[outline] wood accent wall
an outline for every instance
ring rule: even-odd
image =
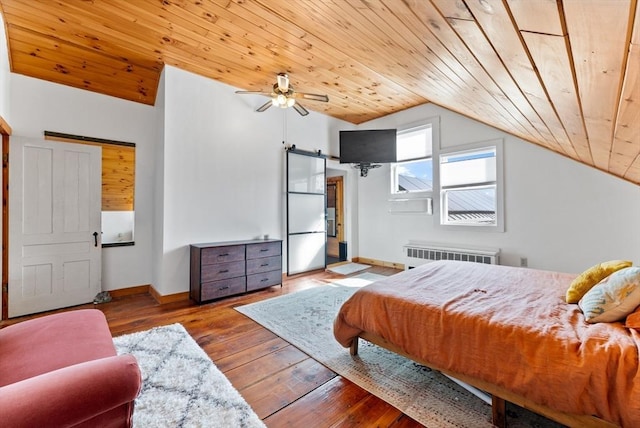
[[[102,147],[102,211],[134,211],[135,191],[135,145],[131,143],[99,141],[88,137],[58,136],[45,134],[45,139],[49,140],[93,145]]]

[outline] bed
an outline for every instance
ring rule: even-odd
[[[576,275],[530,269],[465,262],[439,261],[397,274],[362,288],[343,304],[334,322],[334,335],[338,342],[356,354],[359,338],[375,343],[492,394],[494,424],[504,426],[504,402],[508,401],[539,413],[568,426],[640,426],[640,377],[638,359],[640,336],[639,331],[625,328],[622,322],[588,324],[578,305],[565,303],[565,292]]]

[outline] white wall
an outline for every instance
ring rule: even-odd
[[[152,226],[154,222],[153,199],[154,153],[156,142],[156,132],[153,107],[48,82],[11,73],[10,122],[14,135],[19,136],[42,138],[44,130],[136,143],[135,210],[135,246],[104,248],[102,254],[102,290],[110,290],[151,283],[151,258]]]
[[[330,147],[337,147],[337,130],[350,125],[327,116],[311,112],[307,117],[301,117],[292,109],[283,110],[273,107],[262,113],[255,112],[256,108],[265,102],[265,97],[237,95],[234,88],[166,65],[164,73],[164,156],[162,185],[163,195],[162,272],[154,285],[159,292],[164,295],[187,291],[189,287],[189,244],[258,238],[267,233],[270,237],[286,240],[284,224],[284,192],[285,128],[287,145],[295,144],[297,149],[328,152]],[[283,121],[286,113],[286,129]]]
[[[502,249],[502,264],[519,265],[520,257],[527,257],[529,267],[568,272],[579,272],[596,263],[610,259],[628,259],[640,264],[640,186],[629,183],[457,114],[433,105],[424,105],[360,125],[361,129],[395,127],[433,116],[440,116],[441,147],[448,147],[499,138],[504,139],[505,205],[505,232],[452,231],[435,226],[436,216],[409,214],[389,214],[386,209],[389,192],[389,165],[370,171],[368,178],[359,178],[358,208],[359,212],[359,256],[387,261],[403,262],[402,247],[409,239],[451,244]]]

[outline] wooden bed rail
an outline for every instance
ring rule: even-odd
[[[448,376],[452,377],[488,393],[492,396],[492,423],[499,428],[506,428],[506,401],[532,411],[564,425],[579,428],[613,428],[619,426],[596,417],[587,415],[575,415],[557,411],[543,405],[538,404],[526,398],[500,387],[479,379],[439,368],[434,365],[413,357],[407,354],[397,346],[374,334],[365,332],[354,339],[350,348],[350,354],[355,357],[358,353],[358,343],[360,338],[405,357]]]

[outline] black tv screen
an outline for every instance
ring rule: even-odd
[[[366,130],[340,131],[339,137],[340,155],[340,163],[385,163],[396,162],[396,141],[397,129],[381,129],[379,130]]]

